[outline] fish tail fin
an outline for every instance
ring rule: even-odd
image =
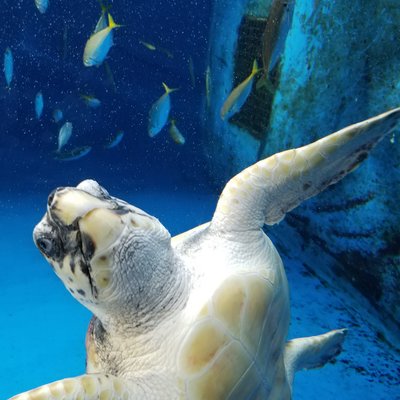
[[[263,74],[256,84],[256,90],[261,90],[259,89],[265,88],[268,92],[272,94],[275,92],[276,88],[275,86],[269,78],[268,74]]]
[[[256,84],[256,89],[259,90],[267,85],[267,79],[264,73],[263,76],[260,77]]]
[[[102,0],[98,0],[98,1],[100,5],[102,14],[104,14],[108,12],[111,8],[111,4],[105,4]]]
[[[179,90],[178,88],[169,88],[163,81],[162,84],[167,94],[168,94],[174,91]]]
[[[113,18],[109,12],[108,15],[108,27],[112,29],[121,27],[124,25],[116,24]]]
[[[260,71],[263,70],[259,68],[258,64],[256,59],[255,58],[253,63],[251,75],[255,75],[256,74]]]

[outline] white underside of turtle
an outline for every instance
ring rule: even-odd
[[[344,129],[307,146],[274,155],[247,168],[228,182],[221,195],[211,222],[172,238],[159,221],[141,210],[109,195],[106,190],[92,180],[83,181],[75,188],[59,188],[49,196],[47,212],[34,231],[35,243],[72,295],[94,314],[87,333],[87,366],[85,375],[61,380],[15,396],[12,400],[177,399],[240,399],[291,400],[294,375],[297,370],[321,367],[340,353],[345,335],[345,329],[337,329],[322,335],[286,341],[290,318],[289,291],[284,269],[277,251],[262,229],[264,224],[272,225],[280,221],[286,213],[308,198],[320,192],[358,166],[375,144],[394,129],[400,117],[400,108]]]

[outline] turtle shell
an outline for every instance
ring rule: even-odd
[[[195,322],[183,341],[178,354],[178,369],[185,382],[187,397],[191,399],[290,399],[290,389],[287,382],[283,359],[283,354],[289,319],[289,308],[286,281],[282,274],[274,284],[257,273],[230,276],[223,281],[197,316]]]

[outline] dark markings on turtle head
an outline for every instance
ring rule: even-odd
[[[48,197],[48,199],[47,203],[49,207],[51,206],[56,192],[57,192],[58,189],[54,189],[50,194]]]
[[[57,228],[61,231],[68,231],[66,232],[76,231],[78,226],[78,218],[71,223],[71,224],[67,225],[59,218],[55,212],[56,211],[62,212],[61,211],[63,210],[58,209],[57,206],[57,200],[50,209],[48,215],[49,213],[49,219],[51,223],[51,226],[55,226]]]
[[[102,324],[100,320],[96,317],[93,321],[93,335],[98,342],[102,344],[104,343],[107,337],[107,333]]]
[[[113,210],[114,213],[118,215],[124,215],[130,212],[130,210],[126,208],[123,207]]]
[[[89,269],[89,265],[82,261],[80,261],[80,269],[84,275],[88,277],[90,288],[91,286],[91,292],[94,297],[97,298],[97,289],[92,280]]]
[[[88,266],[82,261],[80,261],[80,269],[85,276],[90,277],[89,270]]]
[[[75,269],[76,267],[75,260],[71,258],[70,261],[70,268],[72,273],[75,274]]]
[[[80,289],[78,289],[77,292],[84,297],[86,296],[86,294],[84,290]]]
[[[87,261],[88,261],[92,258],[96,248],[95,244],[88,234],[86,234],[81,232],[82,248],[82,250],[83,254]]]

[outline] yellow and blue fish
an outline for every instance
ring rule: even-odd
[[[172,59],[173,58],[173,54],[168,50],[164,48],[156,46],[153,44],[152,43],[140,40],[139,39],[139,43],[146,47],[148,50],[153,51],[158,51],[164,53],[167,57]]]
[[[116,24],[110,14],[108,14],[108,26],[105,28],[91,35],[85,46],[83,57],[83,61],[84,65],[88,67],[93,66],[100,66],[106,58],[109,51],[113,45],[113,37],[112,33],[113,29],[123,26],[122,25]]]
[[[172,89],[168,87],[165,83],[162,83],[164,87],[165,92],[152,106],[149,113],[149,117],[148,132],[150,137],[153,137],[159,133],[167,123],[171,107],[170,97],[170,93],[178,89]]]
[[[169,131],[171,137],[175,143],[181,145],[185,144],[185,138],[177,127],[176,124],[176,122],[173,118],[170,122],[170,126]]]
[[[246,101],[251,92],[255,75],[260,71],[257,64],[256,60],[254,60],[252,71],[248,77],[236,87],[232,91],[224,103],[221,109],[220,114],[223,121],[229,118],[240,110]]]
[[[46,12],[49,5],[49,0],[35,0],[35,4],[40,13],[44,14]]]
[[[139,39],[139,43],[146,47],[148,49],[152,51],[155,51],[156,49],[155,45],[154,45],[151,43],[140,40]]]
[[[82,100],[86,103],[86,105],[92,108],[97,108],[101,105],[101,101],[95,97],[91,95],[81,95]]]
[[[13,77],[13,57],[11,49],[7,47],[4,54],[4,73],[8,89],[9,88]]]
[[[86,155],[91,151],[92,147],[90,146],[80,146],[82,147],[78,147],[66,152],[58,153],[56,154],[55,159],[61,161],[70,161],[79,159]]]
[[[35,110],[36,116],[38,120],[40,119],[43,111],[44,105],[44,101],[43,96],[41,91],[40,91],[36,94],[35,99]]]

